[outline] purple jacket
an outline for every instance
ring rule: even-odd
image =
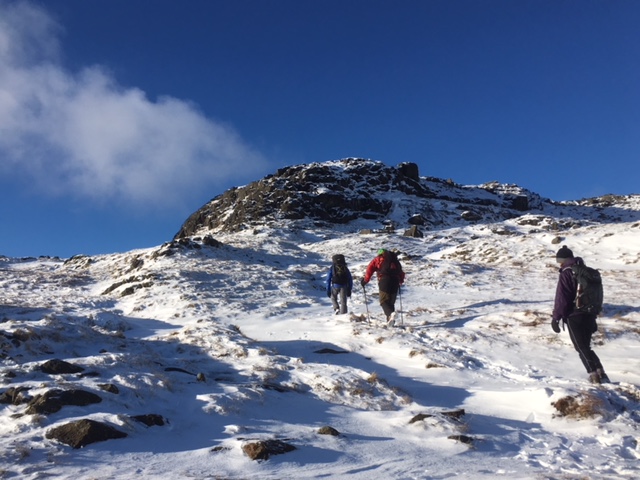
[[[577,257],[568,260],[563,263],[559,271],[560,272],[556,290],[552,319],[555,320],[567,319],[573,313],[577,287],[572,273],[571,266],[575,264],[584,264],[582,258]]]

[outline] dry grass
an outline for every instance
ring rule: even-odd
[[[556,416],[580,419],[592,418],[596,416],[603,416],[604,402],[595,395],[584,393],[577,396],[566,396],[550,404],[555,407],[558,412]]]
[[[524,316],[531,320],[523,323],[522,326],[528,326],[535,327],[541,325],[547,324],[549,321],[549,315],[545,313],[531,310],[527,310],[524,312]]]
[[[434,362],[428,362],[425,366],[426,369],[437,368],[445,368],[445,366]]]

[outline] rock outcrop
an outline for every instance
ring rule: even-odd
[[[233,232],[260,225],[276,224],[286,221],[297,223],[311,222],[314,227],[348,224],[356,220],[381,224],[393,213],[400,211],[404,225],[396,225],[407,228],[419,217],[423,223],[437,224],[443,222],[443,216],[460,217],[461,213],[475,207],[474,213],[479,219],[488,214],[500,219],[521,214],[542,201],[540,197],[516,186],[506,186],[495,182],[477,187],[462,187],[452,182],[430,177],[420,177],[417,164],[403,162],[394,168],[372,160],[349,158],[341,160],[282,168],[275,173],[243,187],[233,188],[216,197],[192,214],[184,223],[174,238],[176,240],[216,232]],[[444,210],[432,203],[436,201],[452,203]]]

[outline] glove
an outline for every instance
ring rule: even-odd
[[[560,329],[558,320],[552,319],[551,324],[552,330],[556,333],[560,333],[561,330]]]
[[[331,292],[329,291],[327,291],[327,297],[331,298],[329,297],[331,297]]]
[[[362,278],[360,282],[361,286],[364,288],[367,282],[366,283],[364,278]]]
[[[350,298],[352,293],[351,289],[350,291],[349,289],[347,292],[347,297]]]

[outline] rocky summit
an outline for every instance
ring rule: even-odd
[[[242,187],[233,188],[216,197],[191,215],[176,234],[177,239],[209,232],[235,232],[260,224],[277,224],[286,221],[318,227],[367,222],[371,228],[391,223],[391,218],[398,218],[396,227],[416,225],[437,225],[454,221],[504,220],[534,209],[541,209],[552,202],[521,187],[493,182],[477,186],[461,186],[452,181],[430,177],[421,177],[417,165],[413,163],[401,163],[395,167],[386,165],[381,162],[354,158],[280,168],[276,173]]]

